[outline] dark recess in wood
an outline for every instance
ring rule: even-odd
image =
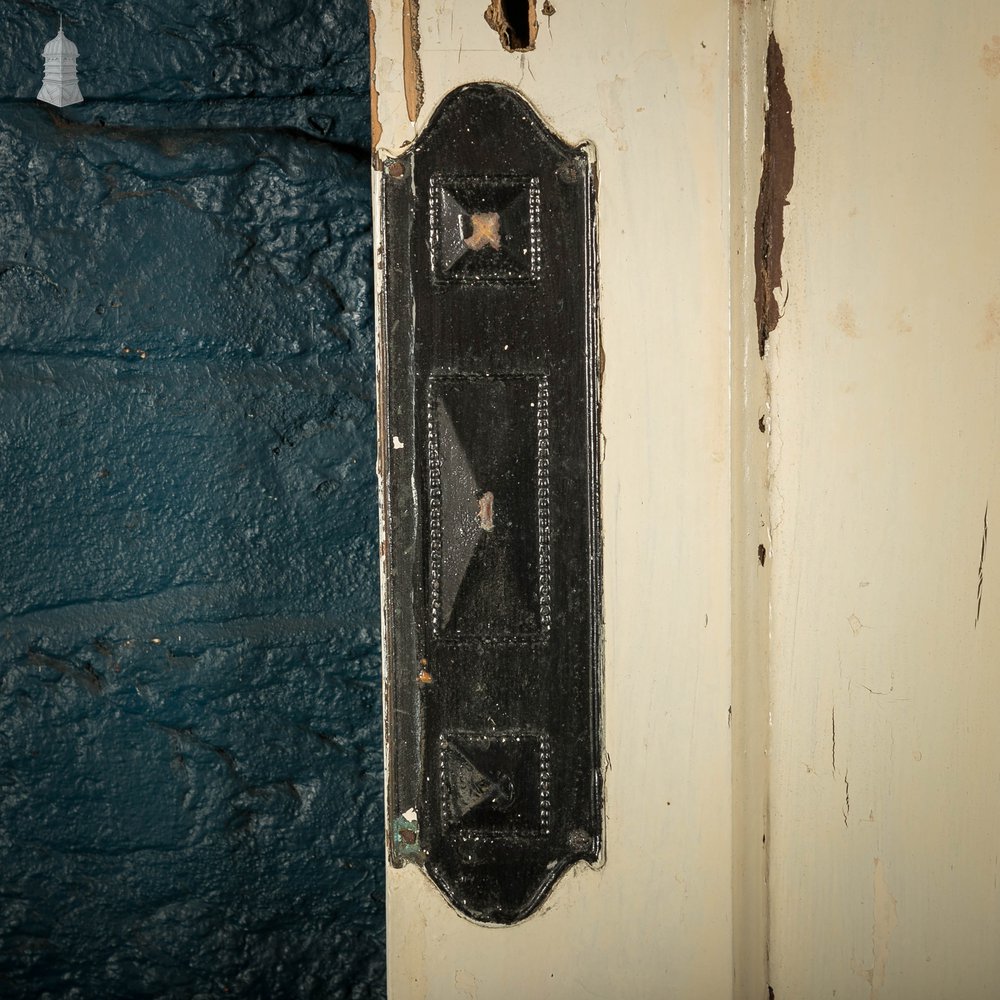
[[[791,98],[786,83],[781,49],[772,32],[769,41],[766,64],[767,105],[765,116],[763,164],[755,223],[756,314],[760,357],[764,357],[768,338],[780,319],[780,309],[773,292],[782,286],[782,254],[784,238],[784,211],[793,182],[795,151]]]

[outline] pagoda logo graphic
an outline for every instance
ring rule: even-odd
[[[45,45],[43,52],[45,66],[43,84],[37,96],[38,100],[60,107],[81,103],[83,99],[78,83],[76,66],[78,55],[77,46],[64,35],[61,16],[58,34]]]

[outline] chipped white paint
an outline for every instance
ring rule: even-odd
[[[731,72],[730,107],[731,247],[730,251],[732,476],[731,483],[732,706],[733,908],[733,999],[762,1000],[767,997],[767,929],[768,751],[771,720],[767,669],[770,607],[770,562],[760,565],[758,545],[772,546],[769,531],[768,430],[770,408],[767,383],[759,360],[755,308],[755,223],[761,171],[760,152],[763,143],[764,71],[767,42],[767,9],[762,3],[731,6],[730,53]]]
[[[577,868],[558,884],[542,911],[514,929],[481,928],[457,915],[415,867],[388,871],[389,994],[392,998],[722,998],[796,1000],[972,1000],[995,997],[1000,975],[1000,722],[1000,583],[988,515],[1000,489],[1000,23],[994,2],[772,0],[772,4],[658,0],[562,2],[541,23],[534,53],[506,54],[481,15],[487,1],[423,0],[419,17],[425,102],[416,124],[408,120],[402,75],[402,0],[374,0],[381,147],[392,152],[413,139],[446,91],[474,79],[516,85],[566,140],[593,142],[600,173],[601,318],[605,363],[602,422],[606,622],[607,837],[604,865]],[[797,146],[775,327],[764,364],[756,354],[754,222],[759,188],[765,53],[772,24],[783,53]]]
[[[425,102],[415,127],[407,118],[402,75],[401,4],[396,0],[374,0],[376,77],[383,149],[397,149],[415,136],[446,92],[467,81],[492,80],[515,85],[567,142],[593,142],[600,176],[601,318],[605,357],[602,426],[605,555],[607,814],[606,859],[600,868],[575,868],[558,883],[542,910],[515,928],[480,927],[457,914],[417,867],[388,871],[387,893],[390,996],[397,1000],[475,996],[476,1000],[687,997],[710,1000],[732,996],[730,692],[730,545],[728,113],[728,5],[690,0],[554,1],[555,13],[542,19],[533,53],[506,53],[482,15],[488,1],[422,0],[419,17]]]
[[[1000,65],[992,61],[1000,16],[995,0],[969,0],[945,7],[935,0],[846,0],[837,4],[775,0],[773,26],[782,48],[797,140],[794,184],[788,200],[783,270],[790,294],[767,353],[771,395],[771,696],[774,724],[771,750],[770,921],[771,979],[777,999],[832,997],[842,1000],[975,1000],[996,997],[1000,980],[1000,763],[1000,630],[1000,565],[992,536],[983,547],[987,502],[994,511],[1000,492]]]

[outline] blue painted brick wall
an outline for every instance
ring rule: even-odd
[[[41,81],[41,48],[58,26],[53,6],[14,0],[0,11],[0,842],[0,998],[359,998],[385,995],[373,338],[367,87],[367,18],[363,0],[65,0],[65,32],[77,45],[84,104],[60,111],[33,101]]]

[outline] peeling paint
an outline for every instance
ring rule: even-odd
[[[980,561],[978,571],[977,606],[974,627],[978,627],[978,622],[980,618],[983,590],[984,577],[983,571],[987,541],[988,529],[988,500],[986,506],[984,513]]]
[[[534,51],[538,29],[538,23],[535,0],[492,0],[484,12],[484,18],[489,26],[496,32],[505,51],[512,52]],[[550,10],[545,16],[550,16],[556,10],[549,5]]]
[[[464,244],[473,251],[477,252],[488,246],[498,251],[501,249],[500,214],[496,212],[478,212],[467,217],[472,230],[463,240]]]
[[[767,106],[765,114],[763,164],[755,223],[755,263],[756,281],[755,302],[760,357],[764,357],[768,338],[780,319],[781,310],[774,294],[783,284],[781,259],[784,240],[784,211],[793,182],[795,149],[791,99],[786,83],[781,50],[772,32],[769,39],[766,61]]]
[[[415,810],[411,809],[395,819],[392,825],[392,838],[397,852],[402,856],[418,858],[423,858],[423,853],[420,843],[420,835],[419,822],[415,814]],[[412,813],[414,818],[409,818]]]
[[[836,774],[837,767],[836,762],[836,729],[835,708],[831,708],[831,731],[832,753],[832,769],[834,774]]]
[[[482,530],[488,532],[492,532],[494,528],[494,514],[493,510],[494,500],[494,493],[487,491],[479,498],[477,519]]]
[[[412,122],[416,121],[422,107],[424,94],[424,85],[419,53],[420,44],[419,23],[419,0],[403,0],[402,12],[403,24],[403,60],[402,64],[404,91],[408,118]]]
[[[374,9],[369,7],[369,70],[371,114],[371,140],[373,169],[379,169],[377,150],[382,134],[382,127],[379,115],[379,95],[376,84],[376,21]]]

